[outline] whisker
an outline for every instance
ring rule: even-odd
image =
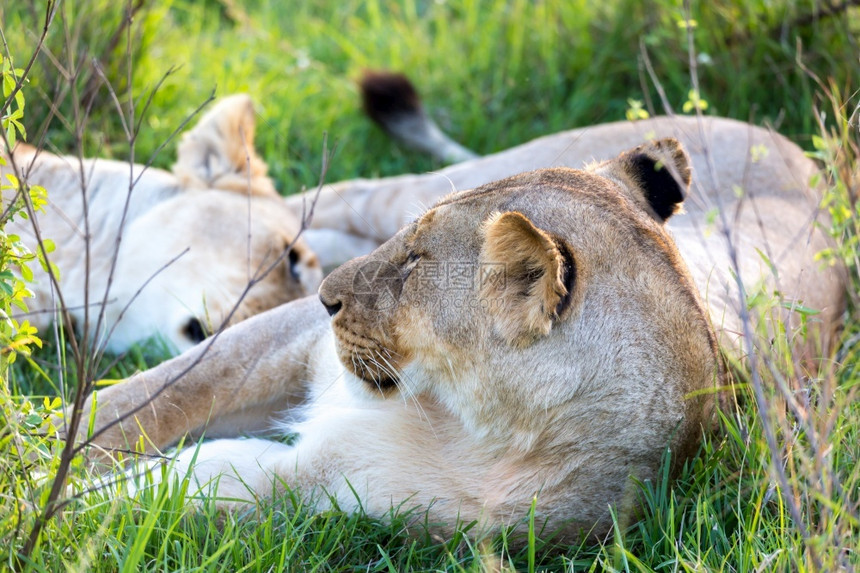
[[[393,367],[386,357],[380,355],[379,358],[385,362],[386,367],[391,369],[396,373],[397,379],[401,381],[398,386],[405,404],[407,399],[411,401],[415,406],[420,418],[424,419],[432,429],[432,425],[430,419],[410,384],[411,380],[406,376],[404,372],[400,371]],[[389,356],[392,353],[387,349],[384,349]]]

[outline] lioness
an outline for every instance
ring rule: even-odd
[[[384,517],[393,507],[423,506],[444,535],[451,532],[458,520],[478,521],[484,529],[518,522],[537,495],[537,519],[570,538],[607,532],[610,505],[624,506],[631,477],[653,479],[667,445],[677,463],[693,452],[710,415],[713,389],[722,383],[715,335],[696,283],[725,270],[721,232],[702,238],[704,207],[692,206],[692,222],[673,227],[693,272],[692,277],[667,227],[686,216],[675,216],[690,182],[690,160],[674,139],[654,141],[581,171],[563,168],[538,170],[446,196],[370,254],[341,266],[322,283],[319,297],[293,302],[250,319],[173,360],[99,393],[95,442],[109,448],[125,448],[144,435],[149,449],[166,447],[188,433],[219,437],[276,429],[299,434],[294,446],[258,439],[210,441],[177,457],[179,472],[191,469],[195,484],[227,505],[268,496],[285,485],[305,491],[319,508],[335,500],[341,508]],[[779,283],[795,289],[816,282],[804,304],[819,305],[822,329],[842,304],[839,276],[810,262],[824,239],[810,228],[813,211],[803,205],[811,163],[755,162],[744,180],[746,154],[737,138],[762,133],[751,126],[716,119],[715,127],[735,127],[720,163],[724,186],[746,182],[744,195],[727,190],[715,197],[731,216],[725,222],[746,281],[768,280],[753,246],[793,249],[797,264],[783,267]],[[716,323],[741,329],[731,291],[704,292]],[[763,218],[782,216],[783,225],[763,230],[740,204],[755,197]],[[487,176],[493,157],[452,168],[453,172]],[[600,133],[609,147],[611,129],[623,143],[635,136],[617,124],[580,133]],[[794,147],[768,134],[774,158]],[[340,187],[362,193],[374,182],[352,182]],[[571,146],[540,151],[544,164]],[[284,425],[272,421],[285,411],[298,421]],[[701,164],[703,146],[693,146],[693,164]],[[385,189],[406,178],[376,183]],[[711,128],[710,136],[726,137],[726,132]],[[417,185],[436,176],[412,177]]]
[[[570,538],[607,531],[610,505],[624,506],[630,476],[653,479],[667,445],[676,463],[694,451],[703,426],[709,423],[714,389],[722,383],[712,319],[729,351],[748,351],[748,303],[764,292],[793,320],[793,304],[816,308],[804,346],[811,356],[827,356],[826,345],[843,303],[839,270],[816,263],[813,256],[828,243],[816,227],[817,195],[808,185],[817,168],[796,145],[766,130],[720,118],[660,118],[644,122],[610,124],[549,136],[514,149],[428,174],[343,182],[324,189],[308,239],[328,266],[382,242],[371,255],[345,264],[322,283],[319,301],[306,298],[254,317],[180,357],[99,393],[95,443],[106,448],[126,448],[144,435],[149,451],[170,445],[188,433],[230,438],[246,432],[296,432],[299,438],[293,447],[260,439],[211,441],[178,456],[180,473],[192,465],[195,484],[227,505],[270,495],[284,485],[301,489],[321,508],[334,499],[340,507],[385,517],[392,507],[423,506],[444,535],[460,520],[481,522],[484,529],[518,521],[537,495],[537,518]],[[562,165],[577,167],[596,159],[586,170],[545,169],[490,182],[528,169]],[[693,161],[669,138],[620,153],[657,135],[679,137]],[[677,215],[693,165],[693,187],[686,214]],[[454,149],[426,127],[417,129],[442,151]],[[442,198],[449,190],[474,187]]]
[[[173,173],[123,162],[58,156],[19,144],[0,176],[13,172],[13,161],[28,183],[41,185],[49,191],[49,206],[32,221],[20,220],[9,224],[6,230],[22,236],[26,245],[36,245],[34,223],[43,237],[55,241],[57,251],[47,256],[59,269],[62,300],[78,327],[88,324],[88,336],[115,353],[158,333],[178,351],[192,347],[212,331],[277,305],[316,292],[322,277],[318,260],[298,235],[301,214],[285,206],[266,174],[266,166],[253,150],[254,112],[248,96],[234,96],[220,100],[182,140]],[[30,303],[30,322],[39,327],[47,326],[61,301],[47,274],[35,268],[34,301]]]

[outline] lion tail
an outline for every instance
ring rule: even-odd
[[[455,163],[476,158],[477,154],[456,142],[443,132],[433,120],[425,113],[417,90],[405,75],[386,71],[373,71],[367,70],[360,79],[359,84],[365,113],[377,124],[399,143],[409,148],[429,154],[441,161]]]

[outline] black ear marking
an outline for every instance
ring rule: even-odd
[[[565,244],[561,240],[556,240],[556,245],[563,259],[562,275],[561,279],[566,291],[564,295],[559,301],[554,310],[555,317],[561,316],[564,311],[569,308],[572,301],[573,291],[577,276],[575,259]]]
[[[663,223],[679,210],[691,183],[692,173],[690,159],[678,140],[671,138],[654,140],[621,154],[616,160],[607,162],[606,166],[610,171],[615,166],[632,179],[633,187],[628,190],[634,198],[646,208],[658,222]]]
[[[677,178],[664,162],[646,153],[635,153],[629,159],[630,171],[640,184],[646,200],[660,220],[664,221],[677,212],[685,198],[684,189]]]

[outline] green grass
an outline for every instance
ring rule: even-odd
[[[27,87],[27,122],[30,138],[60,152],[74,152],[78,144],[68,126],[93,74],[90,59],[96,56],[121,102],[134,96],[140,127],[135,143],[135,157],[143,161],[168,141],[155,163],[169,166],[175,148],[169,134],[211,93],[249,92],[259,104],[258,144],[284,194],[316,184],[326,136],[336,151],[328,176],[330,180],[432,170],[434,162],[395,147],[361,115],[354,81],[364,67],[407,70],[423,92],[429,112],[458,140],[484,154],[565,128],[624,118],[630,97],[660,110],[659,95],[639,61],[643,45],[673,108],[679,112],[691,88],[684,15],[676,2],[483,0],[358,0],[250,3],[180,0],[149,4],[135,16],[128,59],[124,34],[112,49],[107,48],[125,7],[102,0],[64,3],[64,16],[54,23]],[[247,515],[222,515],[209,506],[191,511],[180,497],[160,489],[130,500],[103,490],[72,503],[48,523],[27,566],[34,570],[173,570],[232,571],[307,570],[481,570],[499,562],[524,570],[737,571],[860,568],[860,373],[858,362],[860,325],[852,303],[836,375],[784,376],[809,398],[799,418],[787,413],[775,389],[763,419],[748,388],[740,388],[740,406],[724,412],[721,429],[705,439],[700,454],[689,462],[676,481],[641,484],[642,517],[618,516],[615,537],[565,548],[538,541],[516,552],[506,547],[504,535],[480,544],[465,535],[447,541],[404,533],[414,511],[385,522],[338,512],[310,513],[299,495],[288,495]],[[812,1],[697,2],[691,15],[702,97],[711,104],[707,112],[771,124],[811,151],[819,129],[815,110],[825,112],[827,126],[834,129],[833,145],[817,150],[829,168],[835,232],[857,293],[856,158],[850,153],[857,129],[844,123],[857,104],[859,12],[810,18]],[[57,367],[56,344],[36,356],[45,376],[18,364],[1,402],[5,424],[0,423],[0,568],[11,567],[32,525],[46,487],[34,481],[55,462],[18,456],[42,444],[30,437],[22,394],[56,394],[60,372],[74,385],[73,367]],[[130,146],[107,88],[97,90],[81,144],[86,155],[128,156]],[[0,25],[17,66],[25,64],[39,35],[41,9],[15,2],[0,6]],[[772,422],[782,448],[776,460],[786,470],[790,491],[779,488],[761,420]],[[144,351],[105,374],[117,378],[162,358]],[[76,91],[60,91],[55,61],[77,75]],[[785,366],[763,373],[767,385],[774,389]],[[770,364],[790,364],[785,352],[761,359]],[[45,125],[50,101],[57,101],[60,116]],[[785,499],[795,499],[803,522],[793,519]],[[85,488],[89,477],[80,469],[75,478]],[[741,364],[736,380],[749,381]],[[153,102],[145,114],[140,113],[150,94]]]
[[[425,170],[433,165],[421,157],[401,153],[361,116],[354,80],[365,67],[408,70],[426,97],[430,111],[459,140],[482,153],[497,151],[556,130],[624,118],[628,98],[650,99],[660,111],[658,93],[639,69],[640,38],[674,109],[680,110],[690,88],[683,14],[674,2],[643,3],[632,0],[617,0],[601,4],[579,0],[513,1],[346,0],[339,2],[261,2],[255,7],[226,10],[217,2],[171,1],[159,3],[137,15],[133,29],[132,94],[140,101],[173,69],[154,97],[137,142],[137,157],[146,158],[213,90],[222,95],[242,91],[252,94],[261,109],[260,146],[284,194],[317,183],[324,133],[339,149],[330,171],[331,179]],[[817,130],[812,106],[816,85],[797,65],[799,37],[804,64],[824,78],[833,76],[839,86],[849,91],[860,67],[855,59],[857,22],[835,17],[782,31],[782,25],[810,12],[807,2],[716,2],[697,5],[694,41],[700,56],[701,92],[715,114],[777,124],[783,133],[804,138]],[[124,4],[83,0],[65,5],[75,37],[71,51],[84,63],[96,56],[118,94],[128,93],[124,35],[112,53],[102,54]],[[97,92],[85,139],[85,152],[125,157],[128,148],[106,88]],[[30,133],[35,134],[47,111],[34,102],[55,100],[57,70],[46,55],[39,60],[30,84]],[[4,26],[17,62],[28,58],[39,21],[26,10],[6,7]],[[59,120],[48,129],[51,144],[69,152],[74,140]],[[48,43],[54,57],[63,60],[63,27],[53,26]],[[85,86],[94,73],[84,64],[78,83]],[[69,116],[73,94],[65,95],[60,110]],[[167,166],[174,155],[169,147],[158,161]]]

